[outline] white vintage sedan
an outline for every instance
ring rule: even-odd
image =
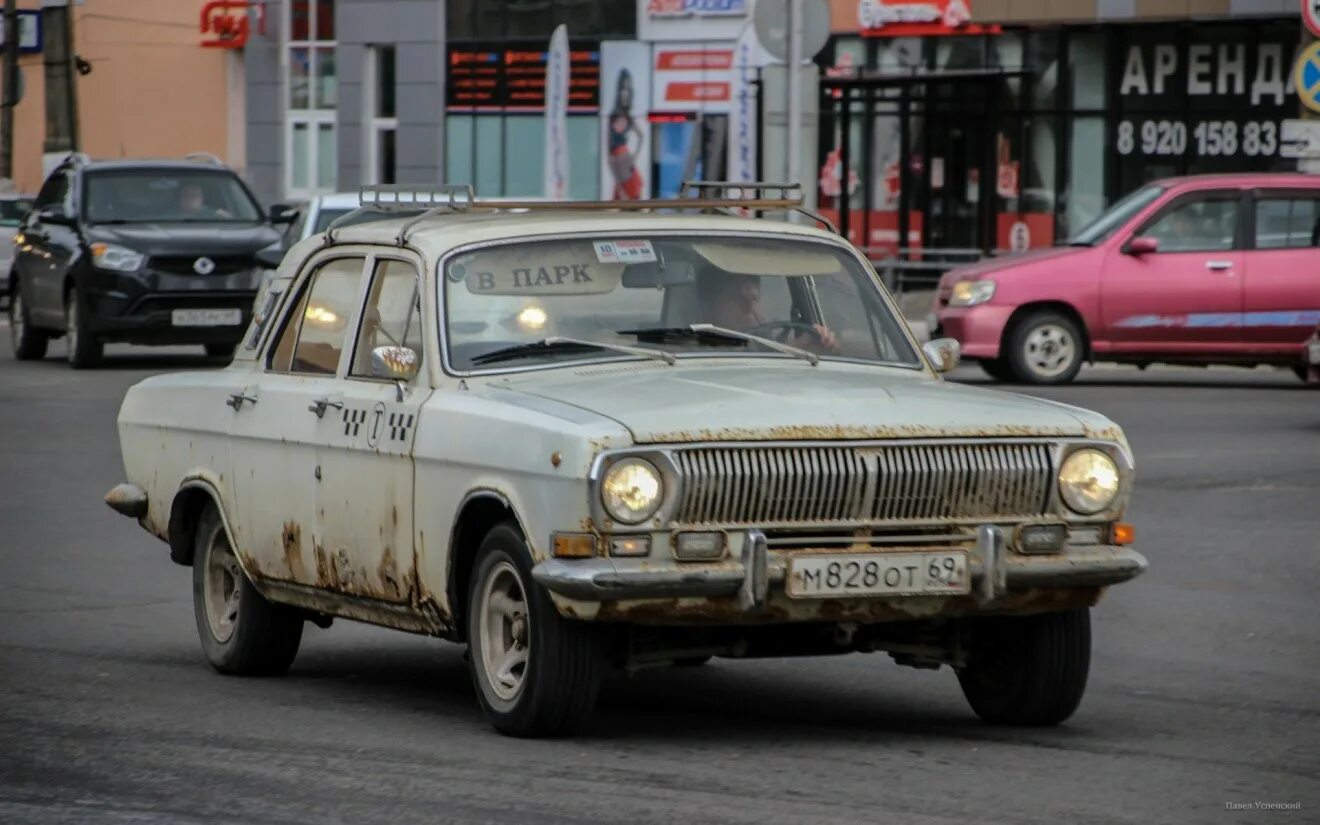
[[[973,711],[992,723],[1053,725],[1072,715],[1082,697],[1090,663],[1090,612],[1108,586],[1131,579],[1146,568],[1123,516],[1134,478],[1129,446],[1115,423],[1085,409],[944,382],[939,374],[957,362],[956,343],[917,344],[865,258],[824,229],[711,211],[793,206],[792,198],[732,199],[702,189],[707,199],[663,203],[491,205],[442,192],[430,213],[335,229],[295,244],[264,292],[246,339],[228,369],[153,376],[128,391],[118,421],[127,478],[106,500],[168,544],[171,561],[192,567],[196,625],[207,661],[224,674],[275,674],[290,668],[307,621],[325,628],[338,617],[467,643],[476,695],[496,729],[516,736],[571,731],[588,717],[607,669],[700,664],[709,659],[884,651],[901,665],[954,669]]]

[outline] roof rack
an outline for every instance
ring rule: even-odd
[[[510,199],[488,200],[477,199],[473,185],[380,185],[359,187],[359,209],[417,214],[402,229],[399,236],[400,246],[405,243],[408,232],[419,223],[436,214],[482,210],[575,210],[591,211],[714,210],[733,214],[771,210],[796,211],[822,224],[830,231],[838,235],[838,229],[827,218],[804,208],[802,184],[756,181],[685,181],[680,188],[680,197],[665,199],[605,200],[580,200]],[[327,240],[334,243],[334,233],[332,229]]]
[[[218,166],[224,166],[223,160],[215,154],[208,152],[190,152],[184,156],[184,160],[191,161],[196,161],[203,162]]]

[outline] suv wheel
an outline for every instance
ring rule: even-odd
[[[67,358],[71,367],[75,369],[83,369],[95,366],[101,359],[103,352],[103,345],[88,328],[83,309],[76,288],[70,288],[65,301],[65,307]]]
[[[531,577],[530,555],[525,542],[515,526],[507,522],[492,529],[481,544],[469,584],[466,621],[470,668],[479,703],[496,729],[504,734],[523,737],[552,736],[573,732],[588,717],[595,704],[606,665],[599,628],[561,618],[547,594]]]
[[[970,660],[958,677],[964,694],[975,713],[983,720],[992,724],[1045,726],[1058,724],[1070,717],[1079,705],[1085,689],[1089,668],[1091,645],[1089,608],[1082,608],[1068,612],[1020,617],[999,617],[980,620],[973,625]]]
[[[1007,356],[1008,368],[1016,379],[1023,383],[1040,384],[1063,384],[1071,381],[1080,370],[1085,352],[1084,338],[1076,322],[1065,315],[1052,311],[1038,311],[1028,316],[1015,326],[1009,337]]]
[[[215,505],[210,503],[200,519],[195,540],[192,575],[195,618],[203,651],[210,664],[219,672],[234,675],[280,675],[290,667],[299,648],[304,621],[299,614],[266,600],[249,582],[238,563]]]
[[[49,338],[47,333],[32,326],[27,308],[22,296],[21,288],[15,281],[10,296],[8,311],[12,349],[16,360],[39,360],[45,356]]]

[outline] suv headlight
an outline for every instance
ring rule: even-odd
[[[624,524],[638,524],[651,517],[658,510],[663,498],[663,480],[657,468],[648,461],[638,458],[628,458],[615,463],[604,475],[601,485],[601,499],[605,510],[612,519]]]
[[[98,242],[91,245],[92,261],[97,268],[119,272],[133,272],[140,268],[144,260],[144,255],[131,249],[118,245]]]
[[[1086,448],[1070,453],[1061,465],[1058,481],[1061,497],[1068,507],[1079,514],[1090,515],[1103,511],[1112,504],[1119,491],[1120,481],[1118,466],[1110,456],[1098,449]]]
[[[993,297],[996,287],[996,282],[992,280],[968,280],[955,283],[949,301],[949,306],[974,306],[988,301]]]

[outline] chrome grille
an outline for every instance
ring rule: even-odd
[[[684,480],[675,522],[686,524],[789,524],[803,522],[913,522],[950,519],[1016,518],[1045,513],[1051,481],[1051,446],[1045,443],[919,443],[866,447],[720,447],[677,451],[674,456]]]

